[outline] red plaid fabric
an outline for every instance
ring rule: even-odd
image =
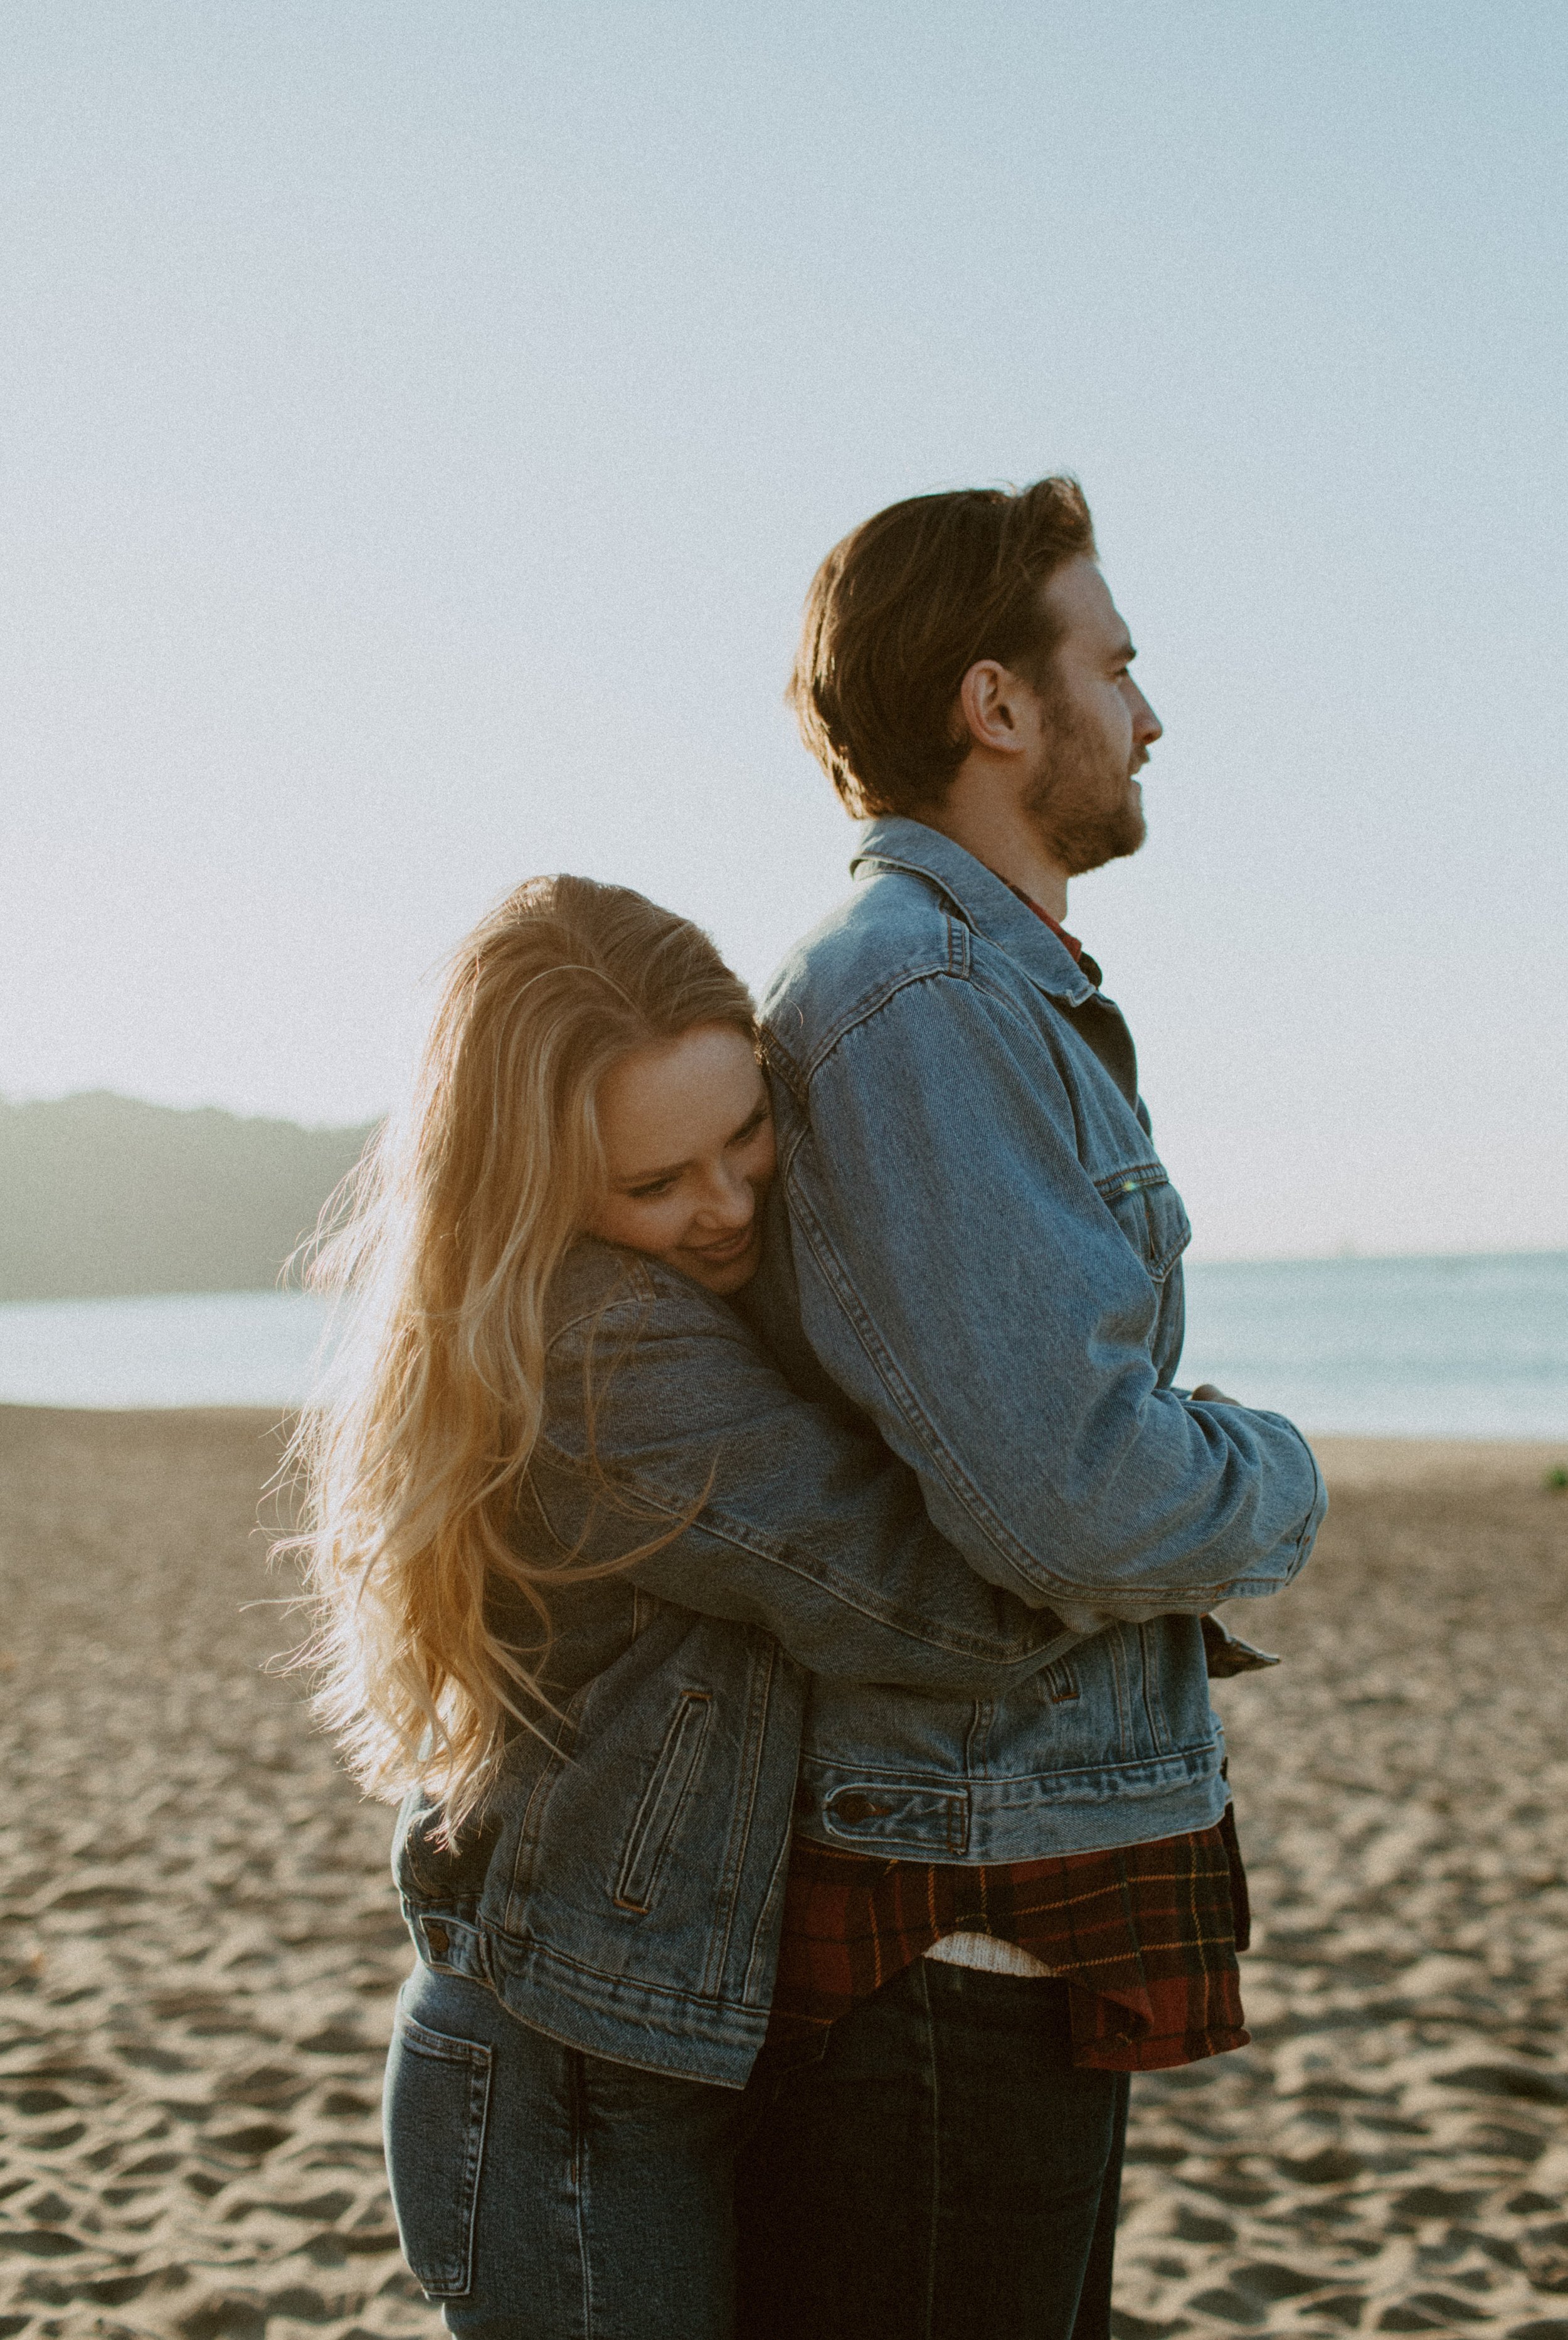
[[[1247,1939],[1247,1889],[1231,1810],[1208,1829],[1146,1845],[991,1867],[895,1861],[830,1848],[797,1836],[793,1844],[769,2042],[774,2044],[832,2025],[950,1932],[981,1932],[1016,1944],[1069,1983],[1074,2066],[1111,2070],[1156,2070],[1196,2061],[1247,2044],[1236,1955]]]

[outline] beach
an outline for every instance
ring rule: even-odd
[[[275,1416],[244,1410],[113,1413],[0,1407],[0,1721],[7,1778],[0,1931],[0,2340],[387,2340],[440,2329],[398,2256],[378,2144],[379,2072],[408,1948],[387,1872],[390,1813],[362,1800],[301,1709],[300,1682],[266,1666],[299,1636],[254,1522],[279,1447]],[[1334,1502],[1316,1560],[1287,1596],[1229,1610],[1232,1627],[1285,1655],[1281,1668],[1218,1685],[1257,1923],[1243,1983],[1254,2045],[1238,2054],[1136,2083],[1118,2291],[1119,2340],[1181,2333],[1438,2332],[1568,2340],[1568,1755],[1563,1744],[1568,1497],[1543,1483],[1568,1447],[1328,1439],[1319,1445]]]

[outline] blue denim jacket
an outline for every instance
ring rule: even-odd
[[[515,1529],[531,1555],[601,1562],[671,1534],[621,1573],[561,1584],[547,1680],[557,1712],[515,1737],[482,1819],[452,1851],[434,1840],[439,1814],[417,1793],[400,1813],[393,1864],[420,1957],[489,1984],[519,2018],[586,2052],[727,2086],[742,2085],[767,2028],[791,1828],[891,1853],[979,1861],[1148,1839],[1216,1818],[1224,1802],[1196,1612],[1231,1593],[1274,1590],[1305,1558],[1323,1502],[1310,1454],[1277,1416],[1193,1405],[1168,1387],[1180,1343],[1179,1255],[1187,1224],[1149,1145],[1124,1027],[1042,926],[962,853],[902,821],[873,836],[952,858],[971,912],[944,883],[889,868],[806,947],[772,996],[770,1041],[794,1243],[782,1219],[754,1288],[789,1381],[735,1307],[656,1264],[585,1241],[567,1258],[552,1289],[545,1424]],[[948,1037],[935,999],[963,986],[984,1006]],[[498,1601],[497,1629],[528,1645],[533,1621]],[[590,1453],[584,1384],[590,1359],[602,1383]]]
[[[571,1252],[551,1287],[545,1422],[515,1526],[518,1542],[535,1559],[608,1562],[667,1536],[623,1572],[563,1582],[552,1598],[556,1631],[544,1677],[556,1711],[514,1737],[481,1821],[450,1851],[437,1842],[439,1811],[417,1792],[400,1812],[392,1862],[417,1948],[429,1965],[488,1983],[517,2016],[570,2046],[645,2067],[739,2087],[767,2028],[808,1680],[895,1684],[945,1714],[952,1700],[1007,1700],[1014,1685],[1071,1656],[1079,1638],[1046,1608],[1022,1603],[970,1571],[929,1521],[915,1482],[866,1426],[798,1397],[732,1306],[658,1264],[587,1240]],[[537,1623],[516,1598],[494,1601],[496,1630],[520,1647],[537,1641]],[[597,1392],[590,1447],[586,1373]]]
[[[814,1358],[919,1477],[929,1512],[980,1574],[1095,1637],[1001,1700],[952,1700],[927,1691],[814,1683],[806,1723],[796,1827],[823,1841],[917,1859],[996,1862],[1154,1839],[1215,1822],[1224,1806],[1221,1733],[1208,1699],[1199,1614],[1221,1601],[1277,1591],[1307,1560],[1326,1502],[1311,1452],[1280,1415],[1193,1400],[1171,1385],[1182,1343],[1186,1213],[1155,1151],[1124,1019],[1044,922],[968,852],[920,822],[885,818],[864,832],[853,895],[788,957],[764,1000],[765,1050],[774,1083],[787,1240],[774,1243],[744,1304],[803,1378]]]

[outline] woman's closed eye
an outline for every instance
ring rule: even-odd
[[[741,1128],[735,1133],[728,1142],[730,1148],[740,1147],[749,1143],[760,1131],[769,1115],[769,1106],[765,1099]]]
[[[659,1199],[672,1194],[678,1186],[689,1165],[681,1165],[662,1175],[619,1189],[628,1199],[640,1201]],[[725,1142],[725,1151],[729,1152],[744,1149],[757,1138],[769,1119],[770,1106],[764,1098],[747,1118]]]
[[[622,1190],[634,1199],[654,1199],[672,1192],[677,1184],[682,1173],[673,1173],[649,1183]]]

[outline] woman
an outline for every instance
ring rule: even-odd
[[[303,1545],[321,1619],[321,1708],[371,1792],[404,1796],[394,1859],[419,1960],[401,1998],[387,2083],[387,2137],[393,2195],[408,2259],[455,2333],[497,2340],[633,2334],[640,2340],[722,2340],[735,2323],[733,2173],[742,2091],[769,2026],[807,1678],[876,1682],[954,1698],[997,1699],[1050,1663],[1076,1637],[981,1582],[932,1530],[912,1480],[864,1430],[795,1396],[726,1302],[756,1267],[774,1141],[747,993],[696,928],[628,891],[562,877],[525,885],[469,936],[449,967],[406,1128],[380,1143],[318,1269],[350,1315],[333,1387],[301,1424],[296,1449],[308,1487]]]

